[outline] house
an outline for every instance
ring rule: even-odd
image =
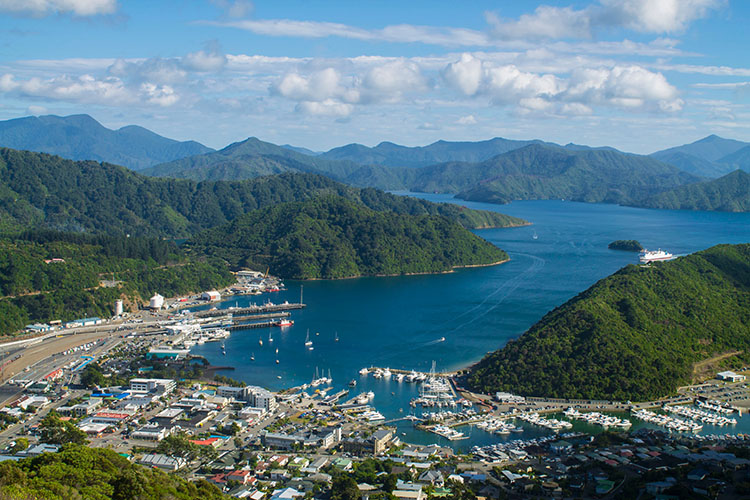
[[[328,457],[320,457],[308,465],[302,468],[301,471],[302,472],[313,474],[316,474],[320,472],[320,470],[328,464]]]
[[[304,493],[290,487],[282,489],[273,491],[271,498],[271,500],[289,500],[300,497],[304,496]]]
[[[336,458],[333,462],[333,466],[342,471],[347,471],[352,470],[352,461],[348,459],[344,458]]]
[[[444,483],[444,479],[442,474],[438,471],[431,470],[427,470],[419,476],[418,481],[424,483],[428,483],[434,486],[442,486]]]
[[[401,500],[424,500],[426,497],[422,490],[422,486],[417,484],[402,482],[404,481],[398,479],[396,489],[391,493],[397,498]]]
[[[161,454],[149,454],[141,458],[138,462],[140,464],[149,467],[157,468],[166,471],[175,471],[186,465],[186,460],[178,457],[172,457]]]

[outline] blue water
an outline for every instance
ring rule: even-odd
[[[468,207],[497,211],[529,220],[533,226],[477,231],[479,235],[507,251],[512,261],[498,266],[457,270],[449,274],[302,282],[286,281],[287,290],[258,297],[232,297],[218,307],[226,307],[268,300],[299,302],[301,284],[307,309],[293,312],[294,326],[284,329],[235,331],[226,343],[227,356],[222,356],[216,343],[197,346],[192,351],[214,363],[236,367],[226,375],[275,390],[311,381],[317,367],[331,373],[337,390],[354,378],[360,382],[354,392],[371,390],[377,394],[372,404],[388,418],[396,418],[409,411],[408,402],[416,393],[415,386],[360,378],[357,371],[365,365],[428,371],[434,359],[439,370],[461,369],[523,333],[544,314],[625,265],[637,262],[637,254],[607,249],[607,244],[616,239],[637,239],[648,249],[662,248],[680,256],[721,243],[750,242],[750,214],[652,210],[607,205],[556,201],[521,201],[506,205],[460,202]],[[469,440],[455,442],[460,448],[505,439],[474,429]],[[410,442],[448,442],[436,436],[413,431],[407,422],[399,426]],[[456,201],[445,195],[414,195],[433,201]],[[314,343],[314,351],[306,350],[304,344],[307,328]],[[509,438],[532,437],[545,431],[531,430]],[[734,432],[747,432],[750,427],[747,417]],[[268,343],[268,334],[273,333],[274,343]],[[257,342],[262,335],[264,347]],[[280,363],[276,365],[276,347]]]

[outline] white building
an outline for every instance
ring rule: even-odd
[[[176,382],[171,379],[158,379],[137,378],[130,380],[130,391],[137,393],[147,393],[153,391],[159,394],[165,395],[171,393],[176,387]]]
[[[746,376],[738,374],[732,371],[725,371],[717,374],[717,379],[724,380],[732,382],[740,382],[746,380]]]
[[[181,458],[168,456],[160,454],[150,454],[145,456],[139,460],[139,463],[148,467],[155,467],[167,471],[175,471],[187,464],[186,460]]]
[[[211,301],[217,301],[221,300],[221,296],[219,292],[217,291],[206,291],[208,292],[204,292],[200,295],[202,300]]]
[[[242,401],[248,403],[249,407],[260,408],[266,411],[270,411],[276,407],[276,398],[271,392],[263,388],[255,386],[238,387],[220,386],[217,390],[217,396],[234,399],[236,401]]]
[[[157,293],[152,297],[151,298],[149,304],[149,308],[155,310],[159,310],[163,307],[164,303],[164,297]]]

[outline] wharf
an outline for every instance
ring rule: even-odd
[[[224,328],[231,331],[238,330],[254,329],[274,327],[278,326],[278,321],[267,321],[265,322],[256,323],[238,324],[229,326]]]
[[[230,314],[237,315],[251,315],[260,313],[264,313],[302,309],[306,307],[306,304],[300,303],[284,303],[282,304],[267,304],[260,306],[253,306],[241,308],[213,309],[206,311],[198,311],[194,313],[194,316],[200,318],[222,316]]]
[[[236,315],[226,319],[231,319],[235,321],[260,320],[265,319],[272,319],[283,318],[291,316],[291,313],[287,312],[274,312],[276,313],[271,313],[252,315]]]

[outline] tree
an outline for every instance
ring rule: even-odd
[[[335,478],[333,480],[331,488],[331,500],[358,500],[360,496],[360,492],[356,482],[351,476],[342,474]]]
[[[160,453],[185,459],[191,461],[198,457],[200,450],[198,446],[188,440],[186,434],[173,434],[173,435],[165,437],[159,444],[156,449]]]
[[[87,435],[71,422],[61,420],[59,416],[54,412],[50,412],[39,424],[41,432],[41,442],[51,444],[64,444],[68,443],[83,444],[88,444]]]
[[[397,484],[397,477],[392,474],[388,474],[385,478],[383,485],[383,490],[391,494],[396,488]]]
[[[20,451],[26,450],[28,448],[29,444],[29,443],[28,439],[24,437],[21,437],[16,440],[14,445],[13,446],[10,450],[11,453],[14,454]]]

